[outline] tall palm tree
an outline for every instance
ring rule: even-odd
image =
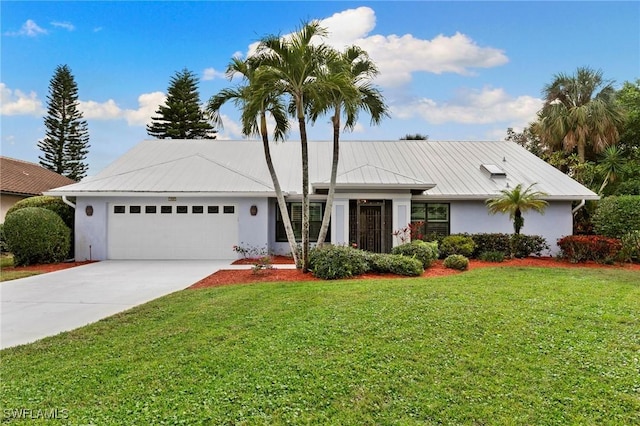
[[[333,126],[333,146],[332,165],[328,195],[324,215],[317,242],[318,246],[323,244],[327,234],[335,192],[339,159],[339,145],[341,118],[344,112],[345,118],[344,130],[352,130],[357,123],[359,111],[364,110],[370,115],[372,124],[379,124],[382,119],[388,115],[384,99],[379,90],[372,86],[371,79],[378,74],[378,70],[365,51],[357,46],[349,46],[343,53],[334,52],[328,55],[325,73],[322,77],[327,82],[328,90],[320,97],[311,101],[310,110],[310,120],[315,123],[319,115],[332,111],[331,121]]]
[[[319,79],[325,59],[329,49],[325,44],[316,45],[312,44],[313,37],[325,37],[328,31],[321,27],[318,21],[304,23],[297,31],[287,37],[269,36],[261,40],[256,51],[256,55],[265,71],[257,81],[259,85],[277,93],[287,93],[291,99],[291,105],[298,123],[301,141],[302,187],[302,271],[307,273],[309,264],[309,190],[308,145],[306,126],[306,98],[313,99],[323,92],[326,87],[326,83]]]
[[[273,163],[270,151],[267,123],[267,112],[273,117],[275,124],[273,134],[276,141],[284,139],[289,129],[289,125],[286,108],[277,92],[267,90],[255,83],[261,71],[257,60],[251,58],[244,61],[234,58],[227,68],[227,75],[231,80],[235,74],[241,74],[245,83],[234,88],[227,88],[210,98],[206,108],[216,126],[223,127],[220,109],[224,103],[232,101],[241,108],[242,133],[247,136],[257,135],[261,137],[267,166],[273,183],[287,238],[295,264],[298,265],[297,243],[284,197]]]
[[[542,141],[552,147],[562,146],[564,150],[570,152],[576,149],[580,163],[584,163],[586,158],[586,151],[589,147],[596,153],[602,152],[606,147],[617,143],[619,138],[618,129],[625,119],[624,114],[615,99],[615,92],[612,83],[604,80],[602,70],[595,71],[586,67],[580,67],[574,75],[556,74],[552,83],[544,87],[543,92],[545,100],[544,106],[538,114],[539,122],[537,128]]]
[[[520,234],[520,230],[524,225],[523,211],[534,210],[542,214],[549,203],[541,198],[549,194],[538,191],[533,191],[532,188],[537,183],[533,183],[523,190],[521,183],[512,189],[504,189],[500,191],[501,195],[485,201],[491,214],[502,213],[509,213],[510,218],[513,222],[514,230],[515,234]]]

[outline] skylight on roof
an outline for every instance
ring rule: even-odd
[[[498,166],[494,164],[481,164],[480,169],[485,173],[491,178],[506,178],[506,172],[503,170]]]

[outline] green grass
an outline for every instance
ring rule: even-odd
[[[0,258],[0,282],[12,280],[20,278],[24,278],[30,276],[37,275],[40,273],[36,271],[19,271],[5,270],[5,268],[13,266],[13,255],[5,255],[3,254]]]
[[[364,281],[360,280],[233,286],[179,292],[84,328],[0,353],[0,394],[5,422],[16,416],[12,409],[57,410],[72,424],[120,425],[177,424],[241,424],[245,425],[300,424],[496,424],[640,424],[640,281],[637,272],[619,270],[488,268],[443,278]],[[47,421],[27,419],[29,425]]]

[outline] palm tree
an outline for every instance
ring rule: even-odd
[[[539,122],[537,127],[541,140],[551,147],[563,146],[564,150],[570,152],[577,149],[580,164],[585,162],[587,148],[591,148],[596,153],[602,152],[606,147],[617,143],[619,137],[618,128],[625,121],[625,116],[615,99],[615,90],[611,82],[607,82],[603,78],[602,71],[595,71],[586,67],[580,67],[574,75],[567,75],[562,73],[555,75],[552,83],[544,87],[543,92],[545,100],[544,106],[538,114]]]
[[[597,169],[605,175],[603,182],[598,192],[601,196],[607,184],[615,181],[618,175],[623,171],[626,161],[623,151],[616,146],[610,146],[604,150],[601,162],[597,165]]]
[[[266,163],[270,173],[291,251],[295,264],[298,265],[297,244],[284,196],[273,163],[270,151],[267,122],[267,113],[271,114],[275,121],[274,140],[284,140],[289,128],[286,108],[276,92],[269,91],[254,83],[260,72],[258,60],[248,59],[244,61],[234,58],[227,68],[227,75],[231,80],[235,74],[241,74],[246,84],[237,87],[224,89],[210,99],[207,105],[207,111],[210,115],[213,122],[221,128],[223,127],[220,111],[221,106],[229,101],[233,101],[241,110],[242,133],[247,136],[260,135],[262,140]]]
[[[328,56],[325,72],[322,78],[326,80],[328,86],[334,85],[325,95],[312,100],[310,107],[310,118],[312,122],[316,121],[319,115],[329,111],[333,112],[331,119],[333,127],[333,148],[332,165],[329,189],[322,223],[318,237],[317,243],[320,247],[324,242],[328,230],[335,191],[339,158],[339,142],[342,113],[346,119],[344,126],[345,130],[352,130],[357,123],[359,110],[363,110],[370,114],[372,124],[379,124],[382,119],[388,115],[387,109],[380,91],[371,85],[371,79],[378,74],[378,70],[365,51],[357,46],[351,46],[341,53],[334,52]]]
[[[326,83],[319,79],[325,59],[329,49],[325,44],[313,45],[311,40],[315,37],[324,37],[327,33],[326,29],[322,28],[318,21],[304,23],[297,31],[287,37],[269,36],[261,40],[258,46],[256,54],[265,70],[256,81],[260,86],[277,93],[287,93],[291,99],[291,105],[298,122],[301,142],[302,184],[302,271],[307,273],[309,264],[309,193],[308,146],[306,127],[306,98],[312,99],[318,96],[326,89]]]
[[[534,210],[544,215],[544,211],[548,204],[542,197],[546,196],[546,193],[538,191],[532,191],[532,187],[537,183],[533,183],[524,190],[522,188],[522,184],[518,184],[514,189],[504,189],[500,191],[500,196],[487,200],[486,203],[491,214],[502,213],[509,213],[510,218],[513,222],[515,234],[520,234],[520,230],[524,225],[523,211]]]

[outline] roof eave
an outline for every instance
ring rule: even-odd
[[[256,192],[245,191],[231,192],[194,191],[177,192],[175,191],[158,192],[140,191],[47,191],[44,195],[59,197],[65,196],[70,197],[141,197],[145,198],[156,197],[192,197],[196,198],[205,197],[223,198],[236,197],[244,198],[253,197],[275,197],[276,193],[272,191]]]

